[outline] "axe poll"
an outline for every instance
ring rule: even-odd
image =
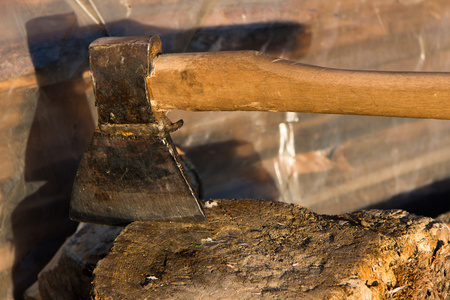
[[[173,123],[165,116],[169,110],[208,111],[261,111],[322,113],[444,119],[450,119],[450,73],[396,72],[361,71],[332,69],[307,65],[268,56],[255,51],[161,54],[161,42],[158,36],[146,37],[111,37],[98,39],[90,45],[90,62],[92,79],[98,112],[98,127],[95,131],[90,145],[82,159],[74,183],[71,201],[71,218],[81,221],[119,226],[138,220],[198,221],[205,220],[201,204],[186,175],[170,136],[171,132],[182,126],[182,120]]]

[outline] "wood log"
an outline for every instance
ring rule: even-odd
[[[99,262],[94,272],[93,291],[95,299],[249,299],[253,298],[274,299],[444,299],[448,294],[449,273],[445,271],[450,265],[450,229],[444,224],[433,219],[414,215],[400,210],[384,211],[374,210],[334,216],[319,215],[299,206],[287,204],[254,200],[218,200],[207,202],[205,210],[210,221],[206,224],[135,222],[128,226],[118,237],[111,252]]]
[[[83,224],[61,247],[53,258],[39,274],[38,281],[26,291],[24,296],[26,300],[48,300],[52,299],[71,300],[69,299],[77,300],[90,299],[92,273],[99,259],[103,258],[109,251],[114,240],[123,228],[88,224]]]

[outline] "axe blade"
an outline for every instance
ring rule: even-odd
[[[70,207],[70,217],[78,221],[108,225],[121,226],[137,220],[195,221],[204,221],[205,217],[196,195],[185,173],[176,150],[170,137],[169,130],[163,127],[168,121],[162,122],[153,115],[145,86],[145,78],[152,68],[152,60],[161,50],[161,43],[158,37],[128,37],[124,38],[103,38],[92,43],[90,47],[91,72],[98,113],[99,126],[94,133],[89,147],[82,159],[73,186]]]

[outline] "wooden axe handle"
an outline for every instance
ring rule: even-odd
[[[325,68],[301,64],[282,59],[276,59],[255,51],[233,52],[162,54],[154,59],[153,69],[147,81],[153,112],[173,110],[206,111],[283,111],[404,117],[423,118],[450,119],[450,73],[395,72],[357,71]]]

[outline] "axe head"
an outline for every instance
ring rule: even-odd
[[[159,113],[157,117],[152,111],[145,78],[151,73],[153,58],[161,52],[161,42],[158,36],[146,37],[101,38],[93,42],[89,47],[91,72],[98,113],[98,127],[95,131],[89,147],[82,159],[73,186],[70,207],[70,217],[78,221],[109,225],[122,226],[136,220],[204,221],[205,217],[196,195],[186,175],[170,136],[169,132],[181,126],[181,121],[174,124]]]

